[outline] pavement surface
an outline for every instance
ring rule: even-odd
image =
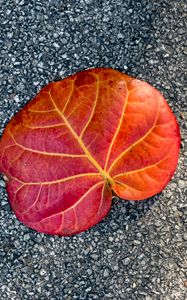
[[[15,217],[8,204],[4,180],[0,179],[0,300],[15,300],[74,300],[95,300],[121,300],[187,300],[187,294],[187,163],[187,107],[185,98],[186,92],[184,85],[186,42],[186,19],[187,5],[186,1],[162,0],[153,1],[143,0],[69,0],[65,1],[51,0],[45,1],[29,0],[0,0],[0,65],[0,88],[1,92],[0,107],[0,126],[1,134],[9,119],[48,82],[60,79],[80,70],[93,67],[112,67],[149,82],[162,92],[176,115],[180,126],[182,138],[180,158],[178,168],[173,179],[162,193],[142,202],[125,201],[115,198],[113,206],[108,216],[100,223],[84,233],[71,237],[50,236],[38,233],[22,225]]]

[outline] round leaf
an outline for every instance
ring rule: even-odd
[[[175,117],[162,95],[154,88],[146,83],[111,69],[98,68],[80,72],[61,81],[50,83],[12,119],[7,126],[0,143],[0,170],[8,178],[7,189],[11,205],[17,217],[25,224],[34,229],[48,234],[69,235],[81,232],[99,222],[109,211],[111,204],[112,192],[124,199],[131,200],[141,200],[152,196],[162,191],[171,178],[176,168],[178,157],[180,141],[179,128]]]

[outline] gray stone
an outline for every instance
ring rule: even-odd
[[[185,188],[186,187],[187,189],[187,181],[183,180],[179,180],[178,183],[179,188]]]

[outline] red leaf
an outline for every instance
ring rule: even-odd
[[[83,71],[58,82],[50,83],[12,119],[5,129],[0,145],[0,171],[8,177],[7,188],[11,205],[17,217],[24,223],[34,229],[45,233],[63,235],[69,235],[81,232],[99,222],[108,212],[111,205],[112,191],[122,198],[129,200],[141,200],[160,192],[166,185],[173,175],[177,164],[180,141],[179,129],[176,119],[163,97],[158,91],[148,84],[111,69],[104,69],[100,68]]]

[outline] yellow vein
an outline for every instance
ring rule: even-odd
[[[36,110],[28,109],[29,112],[38,113],[48,113],[54,111],[55,111],[55,109],[45,110]]]
[[[43,219],[39,222],[37,223],[40,223],[46,220],[47,219],[48,219],[61,214],[63,217],[64,213],[65,213],[70,210],[73,209],[75,209],[78,204],[93,190],[98,186],[104,183],[104,181],[103,181],[101,182],[100,182],[91,187],[76,203],[70,207],[63,211],[52,215],[47,217]]]
[[[126,187],[127,187],[136,191],[144,192],[144,190],[141,190],[133,187],[128,184],[125,184],[120,181],[115,181],[115,183],[119,183],[118,184],[123,186]]]
[[[22,189],[24,185],[21,185],[21,186],[17,188],[17,189],[14,193],[14,198],[13,199],[15,200],[17,196],[17,193]],[[18,181],[19,181],[19,180],[18,179]]]
[[[52,97],[50,91],[49,93],[50,97],[53,104],[57,111],[64,121],[66,125],[72,134],[78,142],[81,148],[82,148],[85,153],[87,157],[90,161],[97,169],[105,179],[109,177],[112,182],[112,180],[107,172],[104,171],[97,162],[92,156],[91,154],[86,147],[81,139],[74,130],[68,121],[63,114],[56,105],[56,104]]]
[[[101,182],[100,182],[94,185],[80,198],[74,205],[62,212],[63,213],[64,213],[71,209],[76,207],[87,195],[97,187],[105,182],[103,181]]]
[[[99,94],[99,79],[96,75],[97,82],[96,89],[96,95],[92,111],[88,120],[80,135],[80,137],[81,139],[86,129],[90,123],[95,111],[98,100]]]
[[[39,185],[37,184],[44,185],[48,185],[66,182],[66,181],[70,181],[81,177],[92,176],[99,176],[99,173],[80,173],[82,174],[71,175],[73,176],[65,177],[65,178],[52,181],[36,182],[26,182],[20,181],[18,178],[18,181],[22,182],[23,187],[24,186],[31,185]]]
[[[70,111],[68,115],[66,113],[66,119],[69,119],[75,112],[79,106],[78,104],[77,106],[73,106],[75,107]]]
[[[71,90],[69,96],[63,109],[62,113],[64,113],[69,102],[73,94],[74,88],[74,83],[75,79],[74,79],[71,86]]]
[[[28,212],[31,208],[35,206],[39,199],[41,192],[42,186],[40,185],[37,195],[36,199],[32,204],[31,206],[26,209],[26,210],[22,212],[24,214]]]
[[[47,190],[47,198],[46,205],[45,203],[46,208],[49,208],[49,202],[50,190],[51,186],[49,183]]]
[[[6,149],[7,149],[16,145],[24,150],[39,154],[44,155],[54,156],[61,157],[68,157],[75,158],[82,157],[86,157],[86,155],[84,154],[76,154],[62,153],[48,152],[36,150],[26,147],[20,144],[16,141],[14,137],[10,131],[9,129],[9,133],[15,144],[13,145],[7,146]]]
[[[104,197],[105,186],[104,184],[102,191],[101,202],[100,203],[97,211],[97,215],[99,215],[100,211],[101,208],[103,203]]]
[[[24,124],[23,126],[26,128],[35,129],[45,129],[50,128],[48,129],[53,128],[59,127],[64,125],[64,123],[60,123],[58,124],[47,125],[41,126],[36,125],[38,126],[29,126]]]
[[[113,145],[121,127],[122,122],[124,117],[125,110],[127,105],[128,100],[129,92],[127,88],[127,87],[126,85],[127,94],[125,98],[125,100],[122,112],[121,117],[119,121],[119,123],[115,133],[111,142],[110,145],[107,156],[105,165],[104,170],[106,170],[108,162],[112,148]]]
[[[14,159],[10,161],[10,164],[9,171],[10,169],[11,168],[13,163],[15,162],[23,155],[24,151],[20,154],[18,155],[14,158]]]
[[[110,167],[108,171],[108,173],[111,172],[111,171],[114,167],[116,163],[120,160],[122,156],[126,154],[129,150],[130,149],[142,141],[151,133],[155,126],[158,118],[159,109],[157,107],[157,113],[153,126],[139,139],[122,152],[113,162]]]
[[[57,230],[56,229],[56,234],[60,233],[59,234],[62,232],[64,224],[64,216],[65,215],[61,214],[61,223]],[[44,219],[39,222],[40,224]]]
[[[77,231],[78,229],[78,221],[77,214],[74,206],[73,209],[75,220],[75,226],[74,226]]]
[[[171,152],[172,152],[173,148],[174,147],[171,147],[169,153],[162,159],[155,163],[150,165],[143,168],[138,169],[131,171],[130,171],[123,173],[118,174],[113,177],[114,179],[119,177],[128,175],[133,173],[137,173],[143,171],[145,171],[155,166],[158,167],[159,164],[163,162],[169,157]]]
[[[66,119],[69,119],[76,111],[80,106],[79,103],[76,107],[75,105],[74,108],[70,111],[68,115],[66,115]],[[81,96],[81,99],[85,98],[85,99],[89,100],[89,98],[85,96]]]

